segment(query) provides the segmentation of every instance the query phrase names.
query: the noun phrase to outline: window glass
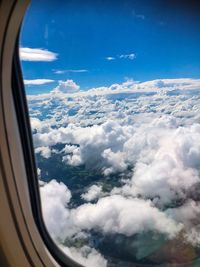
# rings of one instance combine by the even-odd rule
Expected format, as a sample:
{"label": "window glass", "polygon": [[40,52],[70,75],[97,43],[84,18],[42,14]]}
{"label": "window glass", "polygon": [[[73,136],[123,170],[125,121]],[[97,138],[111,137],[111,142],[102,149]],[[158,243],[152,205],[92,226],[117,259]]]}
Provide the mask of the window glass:
{"label": "window glass", "polygon": [[117,1],[62,1],[32,0],[22,26],[20,42],[20,56],[29,109],[41,195],[43,215],[48,231],[59,247],[69,256],[87,267],[124,266],[199,266],[198,258],[200,251],[200,129],[200,27],[199,6],[193,1],[133,1],[129,0]]}

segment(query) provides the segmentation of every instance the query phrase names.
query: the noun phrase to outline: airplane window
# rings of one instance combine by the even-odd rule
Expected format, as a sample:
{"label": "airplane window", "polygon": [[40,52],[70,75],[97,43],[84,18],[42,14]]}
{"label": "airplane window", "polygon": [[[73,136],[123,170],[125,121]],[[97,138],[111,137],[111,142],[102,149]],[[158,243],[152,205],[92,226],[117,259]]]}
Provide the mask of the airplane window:
{"label": "airplane window", "polygon": [[134,1],[128,0],[118,1],[104,0],[90,1],[61,1],[33,0],[24,19],[20,37],[20,56],[30,116],[40,190],[43,215],[47,229],[55,242],[69,257],[86,267],[125,266],[199,266],[197,262],[200,252],[200,84],[200,25],[199,8],[194,1]]}

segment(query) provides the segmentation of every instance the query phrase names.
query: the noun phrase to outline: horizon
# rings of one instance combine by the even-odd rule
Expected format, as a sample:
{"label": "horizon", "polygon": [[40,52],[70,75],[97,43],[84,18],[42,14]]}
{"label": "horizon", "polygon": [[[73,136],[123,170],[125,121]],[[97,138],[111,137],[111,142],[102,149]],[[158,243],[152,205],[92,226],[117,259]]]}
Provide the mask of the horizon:
{"label": "horizon", "polygon": [[[49,92],[61,80],[72,80],[84,90],[94,87],[108,86],[115,83],[121,83],[131,79],[142,82],[158,79],[191,78],[200,78],[200,51],[199,47],[200,39],[199,25],[200,27],[199,15],[195,12],[180,6],[170,5],[166,8],[166,1],[153,1],[149,5],[147,1],[118,1],[114,4],[110,1],[86,1],[85,6],[79,1],[64,1],[59,7],[54,0],[49,4],[45,1],[32,1],[25,17],[22,28],[20,44],[20,52],[25,79],[33,82],[27,86],[28,92]],[[43,80],[38,84],[37,79]]]}

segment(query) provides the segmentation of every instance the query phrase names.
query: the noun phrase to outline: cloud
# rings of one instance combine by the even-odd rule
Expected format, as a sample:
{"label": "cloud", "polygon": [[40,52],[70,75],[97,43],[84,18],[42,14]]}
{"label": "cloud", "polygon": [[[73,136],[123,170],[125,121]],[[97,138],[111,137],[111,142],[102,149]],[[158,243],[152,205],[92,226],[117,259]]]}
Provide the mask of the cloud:
{"label": "cloud", "polygon": [[[105,86],[95,88],[91,88],[86,91],[78,91],[72,95],[75,97],[84,97],[84,99],[91,96],[95,97],[99,96],[103,96],[105,97],[111,95],[113,96],[122,93],[127,94],[123,96],[128,98],[128,94],[133,96],[138,93],[144,96],[146,94],[164,94],[172,92],[176,92],[176,94],[184,94],[187,90],[189,94],[190,89],[193,93],[194,90],[198,93],[200,85],[200,79],[182,78],[177,79],[158,79],[144,82],[140,82],[132,80],[129,80],[120,84],[113,84],[107,87]],[[33,95],[29,95],[28,98],[30,101],[35,100],[48,99],[52,97],[52,93],[54,96],[54,89],[49,94]]]}
{"label": "cloud", "polygon": [[[41,145],[50,146],[59,143],[64,143],[78,144],[79,146],[68,146],[64,151],[67,155],[62,158],[68,165],[77,166],[83,164],[89,169],[95,169],[100,170],[106,176],[114,173],[123,172],[134,167],[134,172],[131,179],[129,179],[127,184],[121,188],[118,192],[124,195],[131,195],[135,197],[139,195],[145,198],[154,198],[160,206],[168,204],[173,200],[179,199],[183,197],[185,192],[198,182],[198,173],[200,153],[200,148],[193,142],[194,137],[196,141],[200,140],[199,128],[195,126],[184,128],[175,128],[172,126],[177,124],[171,117],[170,121],[166,116],[154,119],[150,116],[145,118],[146,122],[140,125],[135,122],[135,126],[120,124],[119,121],[110,120],[101,124],[82,128],[78,126],[63,127],[58,129],[53,129],[47,133],[38,133],[34,135],[35,145],[40,147]],[[130,118],[126,118],[130,121]]]}
{"label": "cloud", "polygon": [[[31,118],[30,117],[31,121],[32,130],[38,133],[48,133],[51,129],[51,122],[45,121],[45,122],[36,117],[32,117]],[[40,104],[44,105],[47,105],[48,103],[48,101],[45,101]],[[38,113],[36,113],[36,115],[37,117]]]}
{"label": "cloud", "polygon": [[200,155],[200,117],[199,113],[200,93],[200,79],[181,78],[179,79],[160,79],[143,82],[137,82],[130,80],[120,84],[113,84],[107,87],[92,88],[87,91],[81,91],[78,85],[71,80],[61,82],[60,87],[47,94],[28,97],[35,149],[44,156],[48,156],[49,148],[53,154],[54,145],[58,145],[59,160],[71,169],[76,166],[88,173],[94,173],[98,176],[95,181],[96,175],[92,176],[91,183],[84,186],[81,176],[79,177],[82,187],[79,192],[80,204],[74,205],[71,193],[66,185],[56,181],[41,184],[43,206],[45,221],[52,236],[61,244],[67,239],[84,241],[80,248],[63,248],[73,257],[80,257],[81,263],[90,258],[99,261],[104,265],[104,257],[98,252],[98,244],[93,251],[91,246],[94,232],[105,238],[119,234],[126,238],[131,238],[134,247],[138,246],[137,238],[142,239],[144,234],[153,235],[151,242],[155,244],[154,236],[164,236],[165,242],[174,242],[195,247],[200,245],[199,225],[200,221],[199,189]]}
{"label": "cloud", "polygon": [[80,86],[75,83],[74,81],[69,79],[70,80],[63,81],[59,81],[59,85],[55,88],[54,92],[68,93],[72,94],[70,93],[75,93],[79,91],[80,90]]}
{"label": "cloud", "polygon": [[102,192],[102,186],[92,185],[88,190],[87,192],[81,195],[82,198],[87,201],[91,201],[96,199],[99,198]]}
{"label": "cloud", "polygon": [[67,236],[66,231],[67,231],[66,226],[66,222],[69,218],[69,212],[67,208],[66,208],[71,198],[71,193],[68,189],[63,183],[59,183],[55,180],[53,180],[48,183],[43,183],[45,184],[40,187],[42,206],[43,215],[49,231],[54,239],[58,240],[59,239],[64,238]]}
{"label": "cloud", "polygon": [[45,184],[41,188],[41,194],[43,203],[43,211],[46,223],[50,232],[54,237],[59,238],[73,235],[76,233],[86,230],[99,230],[105,233],[117,233],[129,236],[146,231],[157,231],[164,234],[170,239],[176,236],[180,232],[183,227],[182,223],[178,223],[166,214],[153,206],[152,201],[135,198],[128,198],[118,195],[107,196],[99,199],[97,203],[93,204],[90,203],[81,205],[79,207],[69,210],[68,205],[71,198],[71,194],[67,187],[63,183],[59,183],[54,180],[50,182]]}
{"label": "cloud", "polygon": [[106,57],[106,60],[111,61],[115,60],[115,57],[108,56],[110,57]]}
{"label": "cloud", "polygon": [[24,80],[24,84],[27,85],[41,85],[51,83],[55,81],[51,79],[34,79],[32,80]]}
{"label": "cloud", "polygon": [[49,147],[41,146],[43,147],[39,147],[35,149],[35,152],[36,154],[39,153],[45,158],[47,159],[50,158],[51,154],[51,149]]}
{"label": "cloud", "polygon": [[152,206],[151,202],[140,199],[129,199],[118,195],[115,195],[102,198],[95,204],[85,204],[72,211],[72,217],[74,224],[82,229],[86,229],[89,230],[94,229],[98,229],[104,233],[116,233],[123,234],[127,236],[131,236],[137,233],[140,233],[144,231],[157,231],[161,233],[166,234],[169,238],[173,238],[179,233],[182,228],[182,224],[178,224],[170,218],[156,208]]}
{"label": "cloud", "polygon": [[121,59],[125,59],[134,60],[136,57],[137,56],[133,53],[129,54],[123,54],[119,55],[120,60]]}
{"label": "cloud", "polygon": [[[76,261],[89,267],[103,267],[107,266],[107,262],[102,255],[95,250],[95,249],[88,246],[84,246],[80,248],[63,246],[61,241],[64,241],[66,237],[70,235],[75,233],[70,210],[67,208],[71,198],[71,193],[67,187],[67,186],[62,183],[58,183],[56,180],[52,180],[48,183],[41,183],[40,188],[41,195],[43,216],[49,232],[54,239],[58,244],[63,251],[70,257],[76,260]],[[79,232],[78,228],[76,231]],[[78,234],[81,235],[81,233]]]}
{"label": "cloud", "polygon": [[72,73],[85,73],[89,71],[85,69],[68,69],[66,70],[54,70],[54,73],[57,74]]}
{"label": "cloud", "polygon": [[21,47],[20,50],[20,59],[23,61],[48,61],[46,62],[55,61],[57,58],[58,54],[47,50],[45,49],[39,48],[35,48]]}
{"label": "cloud", "polygon": [[37,175],[40,180],[41,177],[41,169],[39,168],[37,168]]}
{"label": "cloud", "polygon": [[61,249],[70,257],[76,260],[76,261],[84,266],[91,267],[105,267],[107,266],[107,262],[104,257],[93,248],[89,247],[90,246],[85,246],[79,249],[78,249],[74,247],[66,248],[68,247],[61,246]]}
{"label": "cloud", "polygon": [[116,60],[116,57],[119,59],[125,59],[134,60],[136,57],[135,53],[132,53],[128,54],[123,54],[119,55],[115,57],[110,57],[112,56],[106,57],[106,60],[111,61]]}

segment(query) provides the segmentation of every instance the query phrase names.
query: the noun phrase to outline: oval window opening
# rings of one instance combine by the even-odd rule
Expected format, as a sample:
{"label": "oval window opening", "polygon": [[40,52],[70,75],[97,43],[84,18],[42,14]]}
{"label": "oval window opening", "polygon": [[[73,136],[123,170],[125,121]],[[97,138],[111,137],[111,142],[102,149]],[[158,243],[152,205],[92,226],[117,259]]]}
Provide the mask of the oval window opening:
{"label": "oval window opening", "polygon": [[197,266],[200,250],[200,203],[200,178],[199,174],[200,166],[200,57],[199,6],[194,3],[175,1],[171,4],[164,1],[59,1],[32,1],[23,23],[20,42],[20,55],[27,95],[40,187],[43,215],[48,231],[59,247],[69,256],[86,267],[125,266]]}

